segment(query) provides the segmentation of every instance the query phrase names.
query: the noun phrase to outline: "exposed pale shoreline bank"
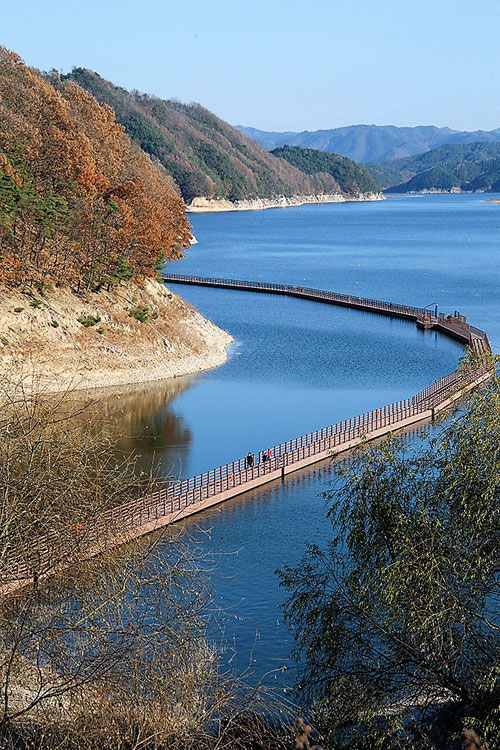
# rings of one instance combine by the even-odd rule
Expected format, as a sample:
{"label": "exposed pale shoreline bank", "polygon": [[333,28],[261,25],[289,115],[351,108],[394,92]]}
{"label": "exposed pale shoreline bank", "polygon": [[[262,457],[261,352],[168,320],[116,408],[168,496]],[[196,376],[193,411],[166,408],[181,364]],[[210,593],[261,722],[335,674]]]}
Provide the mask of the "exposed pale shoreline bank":
{"label": "exposed pale shoreline bank", "polygon": [[186,206],[186,211],[191,213],[237,211],[260,210],[272,208],[279,208],[309,204],[377,201],[386,199],[381,193],[367,193],[356,196],[348,196],[338,193],[334,194],[302,195],[289,197],[281,196],[273,199],[259,198],[232,202],[226,199],[214,199],[202,197],[194,198],[192,202]]}
{"label": "exposed pale shoreline bank", "polygon": [[[14,384],[21,383],[27,392],[59,392],[67,389],[82,390],[139,384],[187,375],[214,368],[227,360],[227,348],[234,339],[159,282],[147,281],[143,287],[128,283],[111,292],[88,294],[83,298],[68,290],[57,289],[43,296],[3,290],[0,295],[0,369],[5,379]],[[142,306],[148,309],[148,319],[143,323],[131,316],[130,312]],[[86,327],[77,319],[84,320],[92,316],[101,318],[97,324]]]}
{"label": "exposed pale shoreline bank", "polygon": [[[446,190],[434,188],[403,192],[391,192],[389,187],[385,193],[385,197],[394,197],[410,196],[433,195],[486,195],[488,191],[476,190],[463,190],[457,187]],[[499,203],[500,199],[486,199],[481,202]]]}

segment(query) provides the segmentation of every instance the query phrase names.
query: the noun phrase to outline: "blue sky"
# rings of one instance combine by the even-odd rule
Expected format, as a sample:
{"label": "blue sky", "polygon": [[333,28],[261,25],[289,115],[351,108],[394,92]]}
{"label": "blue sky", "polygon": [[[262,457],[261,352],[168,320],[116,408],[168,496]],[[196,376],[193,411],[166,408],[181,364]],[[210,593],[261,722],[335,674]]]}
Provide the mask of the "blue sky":
{"label": "blue sky", "polygon": [[198,101],[232,124],[243,124],[271,130],[310,130],[362,123],[406,125],[432,124],[470,130],[500,128],[500,0],[348,0],[177,0],[110,1],[84,0],[18,0],[2,4],[0,43],[20,54],[28,64],[47,70],[53,67],[67,72],[73,65],[91,68],[118,85],[182,101]]}

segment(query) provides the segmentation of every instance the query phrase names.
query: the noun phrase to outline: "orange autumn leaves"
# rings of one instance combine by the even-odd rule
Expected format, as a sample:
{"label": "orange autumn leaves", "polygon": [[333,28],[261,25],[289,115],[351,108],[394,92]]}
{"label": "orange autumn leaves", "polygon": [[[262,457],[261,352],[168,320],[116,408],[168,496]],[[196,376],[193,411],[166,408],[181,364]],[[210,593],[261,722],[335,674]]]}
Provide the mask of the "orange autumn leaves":
{"label": "orange autumn leaves", "polygon": [[128,278],[139,279],[154,275],[159,261],[179,258],[191,237],[182,199],[170,177],[136,146],[131,143],[109,107],[102,105],[72,81],[63,81],[55,74],[45,76],[25,65],[17,55],[0,47],[0,283],[11,285],[57,284],[82,289],[98,289]]}

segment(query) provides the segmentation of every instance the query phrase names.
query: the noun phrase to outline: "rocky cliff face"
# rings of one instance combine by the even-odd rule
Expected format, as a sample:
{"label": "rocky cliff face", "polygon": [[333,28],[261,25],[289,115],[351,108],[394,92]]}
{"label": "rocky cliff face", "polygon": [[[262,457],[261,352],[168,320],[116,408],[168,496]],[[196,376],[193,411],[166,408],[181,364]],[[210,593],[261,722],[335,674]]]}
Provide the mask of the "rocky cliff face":
{"label": "rocky cliff face", "polygon": [[273,199],[261,198],[231,202],[225,199],[213,199],[201,197],[194,198],[186,208],[188,212],[209,212],[247,210],[258,210],[318,203],[339,203],[351,201],[370,201],[383,200],[384,196],[380,193],[367,193],[360,196],[347,196],[339,193],[331,194],[299,195],[290,197],[282,196]]}
{"label": "rocky cliff face", "polygon": [[113,386],[151,381],[188,374],[221,365],[226,359],[226,349],[233,339],[159,282],[149,280],[142,286],[129,282],[110,292],[89,293],[81,297],[68,290],[58,289],[37,296],[12,290],[0,290],[0,385],[4,386],[6,380],[22,382],[28,391],[54,391]]}

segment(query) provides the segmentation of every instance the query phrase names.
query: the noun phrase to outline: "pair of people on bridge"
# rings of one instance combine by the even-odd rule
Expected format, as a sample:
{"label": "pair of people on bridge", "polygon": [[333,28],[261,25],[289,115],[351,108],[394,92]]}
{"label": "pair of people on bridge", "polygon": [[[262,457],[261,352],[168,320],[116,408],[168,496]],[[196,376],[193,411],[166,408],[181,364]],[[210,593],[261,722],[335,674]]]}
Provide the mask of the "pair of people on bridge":
{"label": "pair of people on bridge", "polygon": [[[268,449],[259,453],[259,463],[264,463],[271,460],[273,453],[272,449]],[[255,456],[249,451],[245,459],[245,469],[253,468],[255,465]]]}
{"label": "pair of people on bridge", "polygon": [[272,451],[273,450],[269,449],[265,451],[262,451],[260,454],[259,461],[263,463],[268,462],[266,461],[271,460],[272,456]]}

